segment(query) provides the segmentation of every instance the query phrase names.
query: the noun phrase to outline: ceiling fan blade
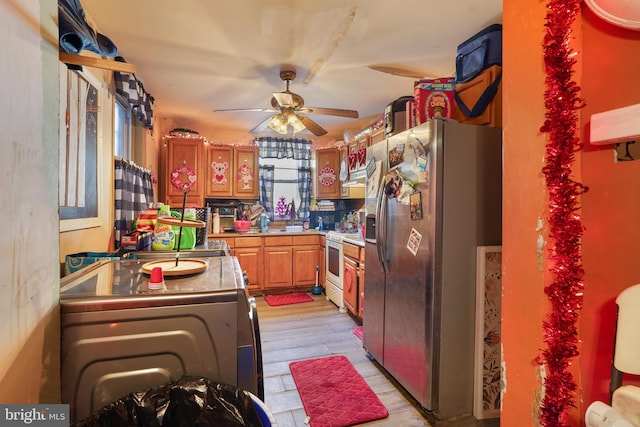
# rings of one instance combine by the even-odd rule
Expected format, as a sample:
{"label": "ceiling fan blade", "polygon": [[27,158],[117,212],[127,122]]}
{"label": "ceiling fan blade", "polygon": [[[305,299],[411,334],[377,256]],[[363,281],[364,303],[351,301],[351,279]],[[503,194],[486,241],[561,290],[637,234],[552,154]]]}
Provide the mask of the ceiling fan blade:
{"label": "ceiling fan blade", "polygon": [[268,117],[268,118],[259,123],[259,124],[249,131],[249,133],[253,134],[257,134],[262,132],[266,130],[269,126],[269,123],[272,118],[273,117]]}
{"label": "ceiling fan blade", "polygon": [[270,108],[245,108],[243,109],[215,109],[211,111],[216,112],[263,112],[278,113],[281,111],[276,109]]}
{"label": "ceiling fan blade", "polygon": [[292,93],[288,92],[275,92],[274,91],[273,96],[281,107],[289,107],[293,106],[293,97]]}
{"label": "ceiling fan blade", "polygon": [[310,107],[305,106],[298,111],[305,112],[315,114],[327,115],[343,117],[354,118],[358,118],[359,114],[357,111],[353,110],[340,109],[332,108]]}
{"label": "ceiling fan blade", "polygon": [[320,125],[309,118],[303,115],[297,115],[298,118],[310,132],[317,136],[321,136],[326,134],[328,132],[324,129]]}

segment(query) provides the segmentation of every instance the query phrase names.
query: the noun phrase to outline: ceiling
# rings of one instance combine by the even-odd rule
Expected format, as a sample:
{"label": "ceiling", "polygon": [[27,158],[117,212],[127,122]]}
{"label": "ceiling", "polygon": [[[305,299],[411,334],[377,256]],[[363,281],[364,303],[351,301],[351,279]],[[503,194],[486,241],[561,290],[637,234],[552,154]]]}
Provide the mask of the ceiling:
{"label": "ceiling", "polygon": [[[453,77],[457,45],[488,25],[502,22],[502,0],[460,0],[438,1],[412,0],[389,1],[353,0],[237,0],[238,3],[207,0],[109,0],[81,0],[89,22],[116,44],[119,55],[136,66],[136,76],[155,99],[154,111],[163,118],[170,118],[177,127],[192,129],[210,137],[201,130],[208,129],[247,135],[257,124],[273,115],[267,112],[213,112],[220,109],[270,108],[272,93],[286,90],[279,74],[283,66],[294,67],[298,73],[289,90],[302,96],[306,106],[355,110],[359,112],[359,119],[313,114],[307,116],[329,131],[328,135],[340,139],[345,129],[356,133],[378,118],[388,103],[403,95],[412,95],[414,81],[419,77]],[[299,135],[312,136],[307,130]]]}

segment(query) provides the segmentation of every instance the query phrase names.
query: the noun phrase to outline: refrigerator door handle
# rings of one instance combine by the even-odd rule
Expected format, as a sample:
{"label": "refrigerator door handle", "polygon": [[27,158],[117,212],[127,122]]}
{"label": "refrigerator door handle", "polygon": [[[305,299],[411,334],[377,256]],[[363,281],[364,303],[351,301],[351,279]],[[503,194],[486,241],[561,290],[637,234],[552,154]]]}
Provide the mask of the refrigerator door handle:
{"label": "refrigerator door handle", "polygon": [[375,229],[376,233],[376,243],[378,258],[383,270],[385,274],[387,273],[386,252],[386,218],[385,214],[386,208],[386,196],[384,192],[384,185],[379,185],[377,202],[376,206],[377,210],[376,215],[377,221]]}

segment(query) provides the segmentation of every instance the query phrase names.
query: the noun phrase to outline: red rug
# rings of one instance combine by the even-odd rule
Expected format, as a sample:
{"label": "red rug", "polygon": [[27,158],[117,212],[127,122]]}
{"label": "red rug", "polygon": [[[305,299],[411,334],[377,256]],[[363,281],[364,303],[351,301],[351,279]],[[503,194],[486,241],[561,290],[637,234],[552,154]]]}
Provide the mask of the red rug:
{"label": "red rug", "polygon": [[280,295],[268,295],[264,297],[265,301],[271,306],[277,306],[293,304],[308,302],[312,302],[313,298],[303,292],[298,292],[296,293],[292,293]]}
{"label": "red rug", "polygon": [[353,333],[355,335],[361,340],[363,340],[363,328],[362,326],[358,326],[354,328]]}
{"label": "red rug", "polygon": [[344,427],[388,417],[388,411],[370,387],[345,356],[331,356],[322,358],[293,362],[289,366],[307,415],[310,419],[310,427]]}

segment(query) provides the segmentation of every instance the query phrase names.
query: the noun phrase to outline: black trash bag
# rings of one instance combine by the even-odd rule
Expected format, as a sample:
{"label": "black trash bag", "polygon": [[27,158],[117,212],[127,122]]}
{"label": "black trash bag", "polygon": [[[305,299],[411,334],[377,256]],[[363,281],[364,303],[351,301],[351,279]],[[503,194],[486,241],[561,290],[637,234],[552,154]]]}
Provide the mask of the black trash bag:
{"label": "black trash bag", "polygon": [[234,386],[223,384],[209,379],[186,376],[175,382],[139,392],[132,393],[95,412],[90,416],[71,425],[75,427],[127,427],[131,426],[148,427],[180,427],[203,426],[230,427],[264,427],[259,414],[249,393]]}

